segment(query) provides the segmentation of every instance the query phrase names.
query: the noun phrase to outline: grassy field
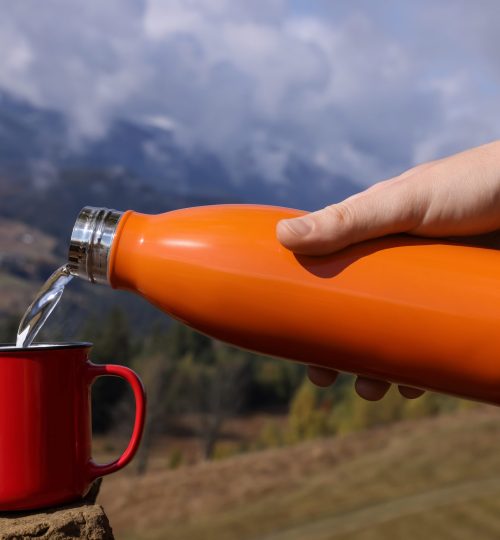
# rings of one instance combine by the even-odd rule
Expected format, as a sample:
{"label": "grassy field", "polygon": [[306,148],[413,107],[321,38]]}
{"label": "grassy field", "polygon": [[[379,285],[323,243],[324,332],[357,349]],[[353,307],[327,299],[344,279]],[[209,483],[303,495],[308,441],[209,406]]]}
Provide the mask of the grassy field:
{"label": "grassy field", "polygon": [[252,453],[216,462],[185,466],[173,471],[155,470],[140,478],[127,471],[106,480],[100,497],[119,540],[227,540],[231,539],[292,540],[380,540],[388,538],[491,539],[500,537],[500,413],[496,408],[481,407],[438,418],[401,423],[388,427],[337,438],[315,441],[291,447]]}

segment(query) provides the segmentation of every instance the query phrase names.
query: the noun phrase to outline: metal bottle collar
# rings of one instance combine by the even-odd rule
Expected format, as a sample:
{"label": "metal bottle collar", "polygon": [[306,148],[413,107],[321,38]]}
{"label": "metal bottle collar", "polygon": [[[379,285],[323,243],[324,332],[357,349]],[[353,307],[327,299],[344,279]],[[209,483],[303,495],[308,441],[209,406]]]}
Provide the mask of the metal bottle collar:
{"label": "metal bottle collar", "polygon": [[76,220],[71,236],[68,255],[68,266],[72,274],[85,279],[93,283],[109,284],[109,257],[116,230],[123,213],[112,209],[92,207],[84,207],[80,212]]}

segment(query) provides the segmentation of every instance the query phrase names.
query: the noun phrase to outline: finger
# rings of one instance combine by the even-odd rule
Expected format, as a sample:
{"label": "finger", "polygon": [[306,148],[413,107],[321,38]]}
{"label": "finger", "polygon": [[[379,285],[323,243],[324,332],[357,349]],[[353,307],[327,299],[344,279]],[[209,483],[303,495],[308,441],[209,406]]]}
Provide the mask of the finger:
{"label": "finger", "polygon": [[370,401],[377,401],[383,398],[389,389],[390,387],[390,383],[383,381],[361,377],[356,378],[355,386],[356,392],[363,398]]}
{"label": "finger", "polygon": [[312,366],[308,366],[308,376],[312,383],[320,387],[326,387],[331,385],[336,379],[338,375],[338,372],[329,369]]}
{"label": "finger", "polygon": [[419,183],[412,182],[409,178],[396,178],[373,186],[367,190],[351,197],[342,202],[298,218],[280,221],[277,226],[277,237],[283,245],[294,252],[307,255],[321,255],[334,252],[354,243],[388,234],[408,231],[416,228],[423,219],[428,203],[425,191],[419,188]]}
{"label": "finger", "polygon": [[400,394],[404,397],[408,399],[415,399],[419,397],[425,393],[425,391],[420,389],[399,385],[398,389],[399,389]]}
{"label": "finger", "polygon": [[400,179],[405,178],[413,175],[417,173],[421,173],[439,163],[443,162],[446,159],[438,159],[426,162],[418,165],[407,170],[401,174],[396,178]]}

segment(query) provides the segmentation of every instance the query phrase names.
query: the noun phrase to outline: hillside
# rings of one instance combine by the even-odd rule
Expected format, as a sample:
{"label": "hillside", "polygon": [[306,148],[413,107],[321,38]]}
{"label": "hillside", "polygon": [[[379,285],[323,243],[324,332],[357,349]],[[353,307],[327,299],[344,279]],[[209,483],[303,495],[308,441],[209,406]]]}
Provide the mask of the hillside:
{"label": "hillside", "polygon": [[48,276],[56,267],[58,261],[54,252],[56,245],[56,239],[20,221],[6,219],[0,217],[0,313],[18,313],[28,305],[35,293],[38,283]]}
{"label": "hillside", "polygon": [[156,470],[138,479],[130,470],[106,479],[100,501],[104,505],[119,538],[126,540],[232,540],[236,538],[243,540],[383,540],[387,538],[438,539],[497,539],[500,533],[500,456],[497,450],[500,443],[500,412],[496,407],[480,407],[432,419],[404,422],[387,427],[338,438],[308,442],[294,447],[264,451],[178,469],[174,471]]}

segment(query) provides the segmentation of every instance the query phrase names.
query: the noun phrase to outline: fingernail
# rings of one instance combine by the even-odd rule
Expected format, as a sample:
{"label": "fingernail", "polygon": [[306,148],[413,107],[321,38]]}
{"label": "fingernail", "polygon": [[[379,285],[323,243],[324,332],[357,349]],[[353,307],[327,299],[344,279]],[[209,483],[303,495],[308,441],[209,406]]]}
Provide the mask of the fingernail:
{"label": "fingernail", "polygon": [[292,232],[299,236],[304,236],[308,234],[312,229],[312,223],[309,218],[305,217],[306,218],[301,218],[285,220],[283,222]]}

